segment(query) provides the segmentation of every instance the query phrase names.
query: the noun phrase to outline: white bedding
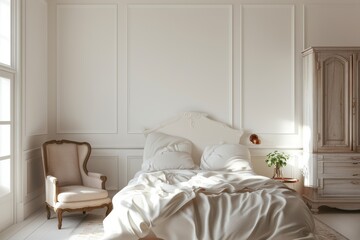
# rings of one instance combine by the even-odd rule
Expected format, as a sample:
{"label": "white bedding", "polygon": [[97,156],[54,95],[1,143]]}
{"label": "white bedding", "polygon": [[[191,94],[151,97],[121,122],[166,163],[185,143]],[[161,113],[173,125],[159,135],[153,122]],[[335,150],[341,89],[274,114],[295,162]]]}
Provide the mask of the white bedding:
{"label": "white bedding", "polygon": [[191,240],[257,239],[315,239],[314,233],[314,223],[311,213],[298,194],[282,184],[265,177],[257,175],[250,171],[227,172],[196,170],[167,170],[152,172],[139,172],[127,186],[114,196],[113,201],[114,210],[103,221],[106,239],[136,239],[153,236],[166,240],[173,240],[182,239]]}

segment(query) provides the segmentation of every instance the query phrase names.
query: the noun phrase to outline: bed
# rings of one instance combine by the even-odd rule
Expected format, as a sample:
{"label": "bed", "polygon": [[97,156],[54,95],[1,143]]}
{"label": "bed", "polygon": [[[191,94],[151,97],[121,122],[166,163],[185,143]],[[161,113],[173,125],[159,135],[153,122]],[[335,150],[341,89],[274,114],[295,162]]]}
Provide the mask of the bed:
{"label": "bed", "polygon": [[103,220],[105,239],[159,239],[170,240],[185,239],[189,240],[248,239],[316,239],[314,232],[314,222],[311,213],[298,194],[283,184],[253,172],[250,153],[247,147],[238,143],[243,133],[239,130],[233,129],[224,124],[209,118],[203,113],[188,112],[145,132],[146,138],[142,168],[127,185],[113,197],[113,211]]}

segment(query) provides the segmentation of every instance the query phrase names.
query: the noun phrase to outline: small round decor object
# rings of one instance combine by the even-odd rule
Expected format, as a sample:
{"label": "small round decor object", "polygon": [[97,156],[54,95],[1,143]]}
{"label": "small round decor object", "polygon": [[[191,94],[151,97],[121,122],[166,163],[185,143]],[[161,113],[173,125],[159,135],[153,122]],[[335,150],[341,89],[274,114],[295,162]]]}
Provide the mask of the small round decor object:
{"label": "small round decor object", "polygon": [[258,136],[259,135],[253,134],[251,134],[249,138],[250,142],[254,144],[260,144],[261,142],[261,141]]}

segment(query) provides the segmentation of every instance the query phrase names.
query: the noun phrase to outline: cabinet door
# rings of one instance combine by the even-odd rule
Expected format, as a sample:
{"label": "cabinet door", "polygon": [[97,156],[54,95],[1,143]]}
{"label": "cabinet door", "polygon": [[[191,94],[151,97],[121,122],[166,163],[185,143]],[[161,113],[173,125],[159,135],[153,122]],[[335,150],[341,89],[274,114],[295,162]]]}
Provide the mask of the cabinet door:
{"label": "cabinet door", "polygon": [[352,88],[351,74],[352,68],[352,56],[350,53],[334,52],[328,52],[326,53],[318,53],[318,58],[317,62],[318,68],[318,82],[319,86],[318,91],[318,135],[317,148],[318,152],[349,152],[353,151],[352,140],[352,114],[351,110],[352,104],[352,92],[350,91]]}
{"label": "cabinet door", "polygon": [[359,109],[360,103],[360,53],[358,53],[354,59],[354,68],[353,75],[354,80],[353,103],[352,102],[353,106],[352,112],[353,110],[354,128],[354,133],[356,141],[355,143],[357,152],[360,152],[360,113]]}

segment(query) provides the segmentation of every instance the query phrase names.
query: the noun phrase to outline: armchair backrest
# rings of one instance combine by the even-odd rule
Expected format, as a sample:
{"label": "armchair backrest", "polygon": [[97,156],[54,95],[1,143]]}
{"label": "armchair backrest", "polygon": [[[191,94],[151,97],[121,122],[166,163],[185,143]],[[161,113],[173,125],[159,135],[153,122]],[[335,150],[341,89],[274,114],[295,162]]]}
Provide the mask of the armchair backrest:
{"label": "armchair backrest", "polygon": [[86,165],[90,155],[91,151],[91,147],[89,143],[83,142],[78,142],[66,140],[53,140],[45,142],[42,146],[42,155],[44,168],[44,172],[45,178],[49,175],[53,176],[57,178],[59,186],[78,185],[82,185],[82,175],[87,174]]}

